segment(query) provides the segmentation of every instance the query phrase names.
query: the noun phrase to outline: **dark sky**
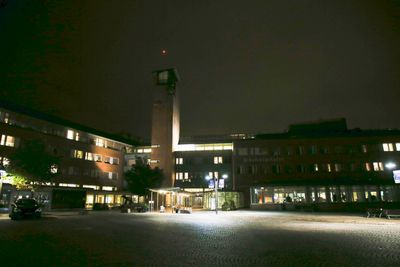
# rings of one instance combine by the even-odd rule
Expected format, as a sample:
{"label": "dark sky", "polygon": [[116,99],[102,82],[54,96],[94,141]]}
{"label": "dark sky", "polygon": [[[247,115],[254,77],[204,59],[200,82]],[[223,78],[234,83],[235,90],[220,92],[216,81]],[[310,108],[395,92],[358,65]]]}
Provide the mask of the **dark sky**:
{"label": "dark sky", "polygon": [[[179,85],[181,101],[181,133],[187,135],[236,133],[281,132],[291,123],[346,116],[350,128],[400,128],[400,1],[270,1],[266,0],[242,1],[227,0],[195,1],[132,0],[50,1],[8,0],[6,5],[0,9],[0,96],[83,124],[113,133],[126,132],[146,138],[150,136],[152,85],[151,71],[166,67],[176,67],[182,79]],[[167,56],[160,55],[163,48],[169,52]]]}

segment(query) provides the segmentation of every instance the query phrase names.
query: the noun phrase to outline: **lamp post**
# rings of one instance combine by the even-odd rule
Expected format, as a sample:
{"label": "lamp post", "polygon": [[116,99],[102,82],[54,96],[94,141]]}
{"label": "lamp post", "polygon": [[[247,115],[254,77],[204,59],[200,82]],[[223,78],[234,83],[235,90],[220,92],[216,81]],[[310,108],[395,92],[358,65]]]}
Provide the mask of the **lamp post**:
{"label": "lamp post", "polygon": [[1,163],[0,165],[0,200],[2,197],[2,187],[3,183],[2,179],[3,175],[4,177],[7,176],[7,173],[3,165]]}
{"label": "lamp post", "polygon": [[0,178],[7,175],[7,173],[3,165],[1,163],[0,165]]}
{"label": "lamp post", "polygon": [[[214,181],[215,198],[215,213],[218,214],[218,191],[219,181],[218,177],[214,177],[206,176],[206,180],[210,180],[213,179]],[[223,174],[222,177],[222,179],[227,179],[228,177],[228,175],[227,174]]]}

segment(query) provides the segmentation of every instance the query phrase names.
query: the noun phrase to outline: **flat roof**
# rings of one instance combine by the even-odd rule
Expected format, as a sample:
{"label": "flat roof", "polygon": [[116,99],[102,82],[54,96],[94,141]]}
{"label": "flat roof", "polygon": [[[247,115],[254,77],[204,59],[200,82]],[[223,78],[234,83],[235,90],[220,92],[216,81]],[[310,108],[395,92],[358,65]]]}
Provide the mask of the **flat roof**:
{"label": "flat roof", "polygon": [[71,128],[109,139],[126,144],[136,146],[140,143],[138,141],[129,139],[119,135],[113,134],[108,133],[100,130],[89,127],[67,120],[63,118],[52,115],[42,112],[23,106],[13,103],[6,101],[0,99],[0,107],[10,111],[41,120],[55,124]]}

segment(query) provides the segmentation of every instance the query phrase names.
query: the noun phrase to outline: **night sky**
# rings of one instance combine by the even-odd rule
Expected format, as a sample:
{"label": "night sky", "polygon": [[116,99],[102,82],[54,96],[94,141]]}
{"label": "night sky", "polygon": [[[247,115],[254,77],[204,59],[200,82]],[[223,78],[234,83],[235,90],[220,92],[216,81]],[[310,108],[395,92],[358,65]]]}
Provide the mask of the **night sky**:
{"label": "night sky", "polygon": [[[342,117],[347,117],[349,128],[400,128],[400,1],[270,1],[266,0],[242,1],[229,0],[173,1],[128,0],[108,1],[103,0],[81,1],[8,0],[0,10],[0,97],[92,127],[112,133],[127,133],[147,139],[150,135],[152,90],[153,86],[152,71],[168,67],[176,67],[181,77],[179,85],[181,104],[181,132],[183,136],[207,134],[281,132],[292,123]],[[164,48],[168,55],[161,55]]]}

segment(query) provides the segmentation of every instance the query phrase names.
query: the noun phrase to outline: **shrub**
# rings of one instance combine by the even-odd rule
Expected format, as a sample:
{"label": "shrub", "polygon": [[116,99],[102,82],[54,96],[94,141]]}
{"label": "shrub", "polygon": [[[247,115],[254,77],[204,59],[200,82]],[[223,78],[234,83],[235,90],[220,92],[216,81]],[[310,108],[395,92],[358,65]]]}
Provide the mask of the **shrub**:
{"label": "shrub", "polygon": [[107,204],[103,203],[94,203],[93,208],[93,210],[108,210],[109,208]]}

